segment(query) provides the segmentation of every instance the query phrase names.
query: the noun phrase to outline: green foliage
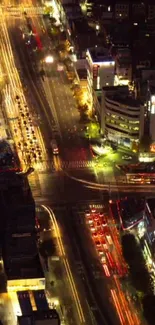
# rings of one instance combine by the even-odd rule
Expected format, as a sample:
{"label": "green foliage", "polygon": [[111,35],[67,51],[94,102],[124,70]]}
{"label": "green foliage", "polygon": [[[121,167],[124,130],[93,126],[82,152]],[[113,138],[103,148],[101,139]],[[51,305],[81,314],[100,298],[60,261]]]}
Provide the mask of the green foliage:
{"label": "green foliage", "polygon": [[142,299],[143,313],[145,318],[146,318],[148,325],[155,325],[155,296],[151,294],[144,296],[143,301]]}
{"label": "green foliage", "polygon": [[[57,20],[53,17],[49,17],[51,25],[54,25],[55,25],[56,21]],[[54,26],[54,27],[55,27],[56,26]]]}
{"label": "green foliage", "polygon": [[66,51],[66,47],[65,43],[59,43],[56,48],[57,51],[60,52],[65,52]]}
{"label": "green foliage", "polygon": [[80,123],[84,123],[85,124],[89,122],[89,117],[87,113],[83,111],[83,113],[81,110],[80,115]]}
{"label": "green foliage", "polygon": [[54,244],[52,240],[53,239],[48,239],[50,240],[42,241],[44,242],[40,243],[39,248],[39,253],[40,253],[42,257],[46,258],[50,256],[52,256],[56,253],[56,249]]}
{"label": "green foliage", "polygon": [[141,248],[134,235],[130,234],[125,234],[127,235],[122,236],[122,245],[123,255],[129,267],[130,274],[132,283],[135,288],[139,291],[145,294],[147,293],[151,293],[153,288],[152,287],[152,281],[148,271],[146,267],[145,261],[142,253]]}
{"label": "green foliage", "polygon": [[92,121],[88,123],[87,126],[87,133],[89,136],[89,138],[93,138],[95,139],[99,137],[100,135],[100,127],[98,122],[92,122]]}
{"label": "green foliage", "polygon": [[140,145],[139,147],[141,152],[148,152],[150,151],[151,139],[151,138],[149,134],[144,134],[140,141]]}
{"label": "green foliage", "polygon": [[54,11],[52,6],[47,6],[49,7],[45,7],[44,10],[44,15],[49,15],[53,14],[53,10]]}
{"label": "green foliage", "polygon": [[58,36],[60,33],[60,28],[57,26],[52,26],[50,30],[53,36]]}

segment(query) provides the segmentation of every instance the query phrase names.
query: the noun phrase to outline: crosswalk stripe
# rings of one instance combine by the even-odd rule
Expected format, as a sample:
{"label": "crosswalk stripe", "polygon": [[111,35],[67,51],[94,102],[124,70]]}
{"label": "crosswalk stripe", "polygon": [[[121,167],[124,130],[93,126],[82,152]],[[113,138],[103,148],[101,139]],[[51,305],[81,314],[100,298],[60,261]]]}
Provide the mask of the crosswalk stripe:
{"label": "crosswalk stripe", "polygon": [[[76,169],[89,168],[93,168],[93,161],[85,161],[79,160],[81,161],[75,160],[77,161],[60,161],[60,169],[64,170],[71,169]],[[57,166],[55,165],[53,161],[48,161],[50,162],[45,162],[41,163],[37,166],[37,170],[42,171],[49,170],[53,170],[53,171],[57,170]]]}

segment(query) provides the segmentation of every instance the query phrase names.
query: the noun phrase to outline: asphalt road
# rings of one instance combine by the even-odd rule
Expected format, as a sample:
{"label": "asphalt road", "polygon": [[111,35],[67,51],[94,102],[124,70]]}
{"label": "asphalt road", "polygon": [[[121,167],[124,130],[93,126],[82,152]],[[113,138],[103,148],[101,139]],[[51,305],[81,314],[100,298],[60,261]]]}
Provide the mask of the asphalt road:
{"label": "asphalt road", "polygon": [[[83,141],[79,137],[79,132],[81,132],[82,127],[79,123],[79,113],[76,107],[75,99],[73,97],[70,87],[71,85],[63,71],[59,72],[57,70],[57,64],[49,65],[45,68],[48,73],[48,78],[46,75],[43,81],[39,74],[38,59],[39,54],[33,53],[29,47],[25,45],[22,35],[21,29],[24,22],[18,19],[12,19],[8,22],[9,30],[15,54],[21,67],[21,74],[23,74],[24,82],[28,88],[27,97],[34,109],[39,115],[43,125],[41,125],[44,135],[49,134],[48,138],[54,136],[61,139],[60,144],[62,149],[66,147],[70,148],[72,143],[72,147],[77,144],[83,145]],[[33,19],[33,24],[38,27],[38,18]],[[48,35],[44,34],[44,38],[49,42]],[[42,21],[40,19],[40,30],[41,32]],[[64,153],[63,149],[62,154]]]}
{"label": "asphalt road", "polygon": [[74,274],[78,274],[79,277],[82,281],[85,293],[85,297],[87,301],[87,305],[89,306],[89,310],[98,325],[102,324],[105,325],[115,324],[120,324],[118,320],[115,312],[109,299],[109,294],[107,285],[107,281],[104,277],[102,268],[91,241],[87,232],[84,226],[83,218],[79,218],[79,212],[77,215],[78,210],[70,208],[68,208],[64,211],[55,210],[55,214],[57,218],[61,224],[64,231],[65,236],[68,237],[68,242],[67,247],[70,247],[69,252],[70,258],[70,262],[74,270]]}
{"label": "asphalt road", "polygon": [[[76,220],[72,216],[72,211],[68,205],[74,206],[78,203],[89,201],[93,203],[95,201],[102,202],[102,200],[108,201],[109,197],[106,190],[99,191],[95,188],[91,188],[84,183],[74,180],[72,176],[79,179],[97,183],[97,177],[101,178],[100,183],[105,180],[104,175],[95,175],[93,169],[85,168],[79,168],[75,164],[75,168],[72,168],[72,172],[68,174],[68,168],[66,168],[67,173],[58,168],[58,170],[54,169],[50,165],[50,171],[43,173],[34,173],[29,177],[33,195],[38,203],[46,203],[50,205],[67,206],[67,211],[62,215],[59,211],[56,217],[62,221],[62,226],[66,234],[65,238],[69,238],[71,249],[68,249],[70,256],[71,265],[75,271],[76,265],[74,260],[76,255],[82,264],[84,272],[81,281],[83,285],[81,290],[81,283],[79,292],[85,292],[89,308],[94,316],[98,324],[116,324],[116,317],[115,312],[111,309],[111,305],[108,301],[107,285],[102,278],[97,281],[92,271],[92,264],[94,264],[94,256],[90,247],[90,242],[86,238],[84,233],[81,237],[81,229],[77,224]],[[49,155],[49,164],[54,161],[50,148],[50,140],[54,135],[58,140],[60,147],[60,161],[84,161],[91,160],[91,155],[89,150],[87,141],[84,141],[79,135],[82,131],[82,127],[79,123],[79,117],[75,102],[70,89],[70,85],[63,71],[58,73],[56,66],[49,66],[47,76],[42,80],[38,73],[35,58],[26,47],[22,39],[20,28],[21,21],[17,19],[11,19],[8,23],[10,36],[11,38],[15,56],[19,64],[27,98],[31,106],[35,116],[39,116],[39,120],[35,120],[40,126]],[[34,18],[33,22],[40,32],[41,30],[42,19],[39,23],[39,18]],[[104,299],[100,297],[99,286],[101,289],[101,281],[103,281],[102,288]]]}

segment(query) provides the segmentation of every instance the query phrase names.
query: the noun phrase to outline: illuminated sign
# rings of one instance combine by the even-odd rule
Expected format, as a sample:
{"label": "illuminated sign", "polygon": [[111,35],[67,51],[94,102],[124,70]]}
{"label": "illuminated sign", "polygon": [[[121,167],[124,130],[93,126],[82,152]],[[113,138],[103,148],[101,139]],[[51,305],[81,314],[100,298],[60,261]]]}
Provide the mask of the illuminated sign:
{"label": "illuminated sign", "polygon": [[155,114],[155,97],[153,94],[151,97],[151,114]]}
{"label": "illuminated sign", "polygon": [[93,65],[93,78],[97,78],[98,77],[98,73],[99,65]]}
{"label": "illuminated sign", "polygon": [[28,290],[45,290],[45,279],[43,278],[36,278],[32,279],[22,279],[8,280],[7,285],[8,292],[14,292]]}
{"label": "illuminated sign", "polygon": [[150,147],[151,152],[155,153],[155,144],[152,144]]}
{"label": "illuminated sign", "polygon": [[113,61],[103,61],[99,62],[95,62],[96,65],[100,65],[108,67],[109,66],[114,66],[115,64],[115,62]]}

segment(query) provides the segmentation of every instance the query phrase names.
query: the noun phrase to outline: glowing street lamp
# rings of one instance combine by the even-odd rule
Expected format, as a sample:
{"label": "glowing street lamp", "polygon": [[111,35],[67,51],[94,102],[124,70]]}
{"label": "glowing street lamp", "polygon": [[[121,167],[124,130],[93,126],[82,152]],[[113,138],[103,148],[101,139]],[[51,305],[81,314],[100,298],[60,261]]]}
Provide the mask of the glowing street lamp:
{"label": "glowing street lamp", "polygon": [[54,60],[53,56],[49,55],[47,56],[46,56],[44,60],[46,62],[44,63],[50,64],[54,62]]}
{"label": "glowing street lamp", "polygon": [[99,31],[100,29],[100,27],[97,23],[96,27],[96,31]]}

